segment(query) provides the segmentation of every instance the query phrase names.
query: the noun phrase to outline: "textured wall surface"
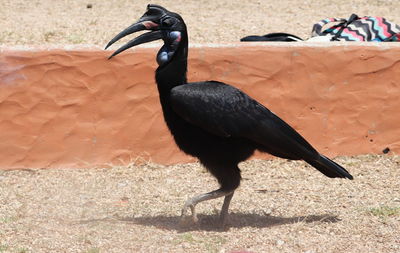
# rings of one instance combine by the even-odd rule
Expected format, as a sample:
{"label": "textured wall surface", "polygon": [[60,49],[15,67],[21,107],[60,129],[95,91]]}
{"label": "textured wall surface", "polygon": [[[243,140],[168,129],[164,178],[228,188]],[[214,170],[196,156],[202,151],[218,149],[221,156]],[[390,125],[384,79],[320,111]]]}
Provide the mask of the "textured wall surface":
{"label": "textured wall surface", "polygon": [[[179,151],[175,145],[162,119],[154,77],[156,48],[137,48],[108,61],[107,56],[111,53],[95,48],[2,48],[0,50],[0,168],[94,167],[109,164],[121,164],[133,161],[138,157],[166,164],[195,161]],[[393,153],[400,152],[400,47],[396,43],[378,44],[307,44],[301,43],[275,44],[258,44],[206,45],[192,47],[189,52],[189,66],[188,77],[190,81],[217,80],[231,84],[241,89],[261,102],[300,132],[315,148],[329,156],[380,153],[388,146]]]}

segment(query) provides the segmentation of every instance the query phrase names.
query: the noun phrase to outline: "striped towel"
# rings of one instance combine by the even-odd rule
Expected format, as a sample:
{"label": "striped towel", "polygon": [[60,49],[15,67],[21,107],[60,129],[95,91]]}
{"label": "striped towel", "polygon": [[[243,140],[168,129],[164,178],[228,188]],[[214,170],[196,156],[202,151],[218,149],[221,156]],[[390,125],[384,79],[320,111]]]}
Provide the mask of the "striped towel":
{"label": "striped towel", "polygon": [[[400,41],[400,26],[382,17],[373,17],[371,16],[359,17],[353,13],[348,20],[341,18],[329,18],[322,20],[314,25],[312,31],[312,37],[329,35],[333,38],[330,40],[343,41],[375,41],[379,42],[386,41]],[[322,30],[325,25],[329,24],[331,22],[331,26],[324,30]]]}

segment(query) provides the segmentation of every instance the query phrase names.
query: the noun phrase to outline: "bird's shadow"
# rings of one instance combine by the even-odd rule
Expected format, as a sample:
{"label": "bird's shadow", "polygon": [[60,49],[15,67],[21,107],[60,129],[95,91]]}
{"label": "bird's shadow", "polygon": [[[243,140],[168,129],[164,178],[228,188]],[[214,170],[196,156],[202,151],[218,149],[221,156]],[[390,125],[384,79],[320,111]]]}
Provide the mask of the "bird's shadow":
{"label": "bird's shadow", "polygon": [[[181,216],[168,216],[164,215],[133,217],[114,217],[111,219],[102,219],[103,222],[122,222],[128,224],[135,224],[152,227],[164,230],[168,230],[180,232],[199,231],[225,231],[231,228],[241,228],[248,227],[265,228],[289,224],[300,223],[298,222],[309,223],[320,222],[335,223],[341,220],[335,215],[326,214],[320,215],[285,217],[266,215],[243,213],[229,213],[227,224],[223,228],[219,224],[218,215],[198,215],[199,221],[197,224],[181,224]],[[85,221],[81,221],[81,223],[99,222],[101,220],[87,220]]]}

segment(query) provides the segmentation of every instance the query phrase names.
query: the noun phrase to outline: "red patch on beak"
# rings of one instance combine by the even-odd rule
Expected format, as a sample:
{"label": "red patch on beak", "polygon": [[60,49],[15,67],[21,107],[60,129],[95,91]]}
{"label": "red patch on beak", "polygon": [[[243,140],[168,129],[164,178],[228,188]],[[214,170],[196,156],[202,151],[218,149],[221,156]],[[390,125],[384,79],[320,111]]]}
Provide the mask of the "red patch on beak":
{"label": "red patch on beak", "polygon": [[158,24],[155,23],[151,21],[145,21],[141,23],[147,28],[145,29],[149,29],[153,28],[158,27]]}

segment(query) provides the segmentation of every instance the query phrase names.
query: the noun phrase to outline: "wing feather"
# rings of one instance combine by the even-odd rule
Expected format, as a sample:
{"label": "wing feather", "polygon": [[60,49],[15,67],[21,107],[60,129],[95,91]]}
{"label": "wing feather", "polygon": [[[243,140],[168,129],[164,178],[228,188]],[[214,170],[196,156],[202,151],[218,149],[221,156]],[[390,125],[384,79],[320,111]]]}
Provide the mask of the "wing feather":
{"label": "wing feather", "polygon": [[283,154],[287,153],[290,157],[304,157],[304,155],[314,155],[318,152],[299,134],[291,127],[268,109],[238,89],[223,83],[212,81],[207,82],[191,83],[175,87],[171,90],[170,99],[173,110],[180,116],[187,121],[209,132],[222,137],[236,137],[249,139],[263,146],[268,150],[275,150],[279,154]]}

